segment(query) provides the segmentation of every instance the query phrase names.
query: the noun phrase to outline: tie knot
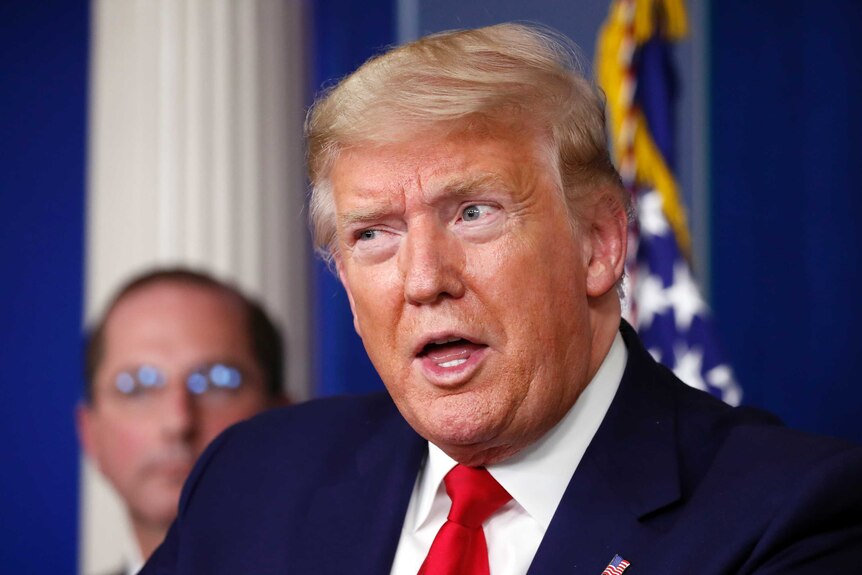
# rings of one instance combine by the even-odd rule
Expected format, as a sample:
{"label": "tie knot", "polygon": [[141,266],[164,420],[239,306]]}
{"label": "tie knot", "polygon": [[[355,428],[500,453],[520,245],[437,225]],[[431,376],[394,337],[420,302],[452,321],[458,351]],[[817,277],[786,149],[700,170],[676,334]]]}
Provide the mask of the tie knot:
{"label": "tie knot", "polygon": [[481,528],[482,524],[498,509],[512,498],[509,494],[490,474],[485,468],[473,468],[458,464],[444,478],[447,492],[452,502],[448,520],[472,529]]}

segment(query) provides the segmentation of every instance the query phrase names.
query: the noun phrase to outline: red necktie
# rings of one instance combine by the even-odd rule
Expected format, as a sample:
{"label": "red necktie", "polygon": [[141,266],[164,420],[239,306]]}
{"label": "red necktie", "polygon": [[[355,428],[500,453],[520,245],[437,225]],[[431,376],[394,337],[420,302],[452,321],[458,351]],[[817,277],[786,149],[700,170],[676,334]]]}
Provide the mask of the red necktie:
{"label": "red necktie", "polygon": [[447,492],[452,502],[447,521],[438,532],[418,575],[489,575],[488,551],[482,525],[494,512],[511,499],[510,495],[488,472],[485,468],[472,468],[458,464],[446,476],[444,480]]}

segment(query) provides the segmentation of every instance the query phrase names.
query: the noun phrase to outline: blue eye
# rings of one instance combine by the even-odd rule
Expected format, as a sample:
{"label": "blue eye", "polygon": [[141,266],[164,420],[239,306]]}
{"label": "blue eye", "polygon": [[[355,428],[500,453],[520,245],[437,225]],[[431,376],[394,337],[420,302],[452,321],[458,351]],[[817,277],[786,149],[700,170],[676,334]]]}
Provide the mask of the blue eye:
{"label": "blue eye", "polygon": [[375,238],[377,234],[377,230],[371,229],[367,230],[364,230],[359,233],[358,238],[361,241],[366,241],[371,240]]}
{"label": "blue eye", "polygon": [[462,213],[462,219],[465,221],[475,221],[481,218],[484,212],[486,211],[484,206],[478,205],[472,205],[465,207]]}

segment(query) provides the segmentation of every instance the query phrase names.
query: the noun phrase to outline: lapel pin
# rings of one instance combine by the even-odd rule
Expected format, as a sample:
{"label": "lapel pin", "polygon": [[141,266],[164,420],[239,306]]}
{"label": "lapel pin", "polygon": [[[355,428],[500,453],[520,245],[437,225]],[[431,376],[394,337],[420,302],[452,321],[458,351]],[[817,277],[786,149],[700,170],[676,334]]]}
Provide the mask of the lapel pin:
{"label": "lapel pin", "polygon": [[602,573],[602,575],[620,575],[630,566],[630,562],[622,558],[620,555],[616,554],[613,558],[609,564]]}

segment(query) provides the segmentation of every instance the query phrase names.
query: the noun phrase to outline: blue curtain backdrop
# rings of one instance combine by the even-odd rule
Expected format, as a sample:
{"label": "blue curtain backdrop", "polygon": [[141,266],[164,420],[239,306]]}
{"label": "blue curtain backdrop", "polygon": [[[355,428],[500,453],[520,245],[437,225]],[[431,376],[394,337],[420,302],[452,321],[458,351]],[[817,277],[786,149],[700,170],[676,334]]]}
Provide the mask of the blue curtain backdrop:
{"label": "blue curtain backdrop", "polygon": [[[313,4],[314,38],[314,63],[313,70],[314,92],[318,93],[355,69],[370,57],[396,42],[396,0],[368,0],[361,2],[346,0],[319,0]],[[316,393],[321,396],[382,390],[383,386],[364,350],[361,340],[355,333],[347,297],[338,279],[318,258],[314,265],[316,331],[315,336],[315,355]]]}
{"label": "blue curtain backdrop", "polygon": [[712,302],[726,348],[746,394],[745,402],[772,410],[796,428],[862,440],[862,357],[858,332],[862,319],[862,228],[859,221],[862,208],[862,122],[859,110],[862,93],[859,59],[862,54],[862,3],[857,0],[772,0],[766,1],[720,0],[711,5],[711,192]]}
{"label": "blue curtain backdrop", "polygon": [[22,2],[0,2],[0,277],[0,307],[3,330],[0,334],[0,363],[4,375],[0,390],[0,462],[0,570],[4,573],[75,573],[77,552],[78,452],[72,413],[81,389],[81,342],[86,92],[86,71],[88,55],[88,2],[81,0]]}

